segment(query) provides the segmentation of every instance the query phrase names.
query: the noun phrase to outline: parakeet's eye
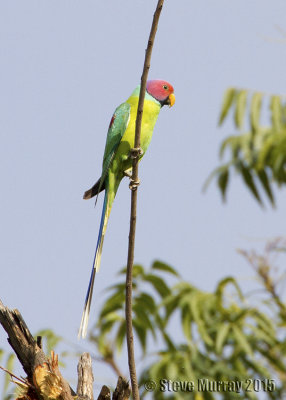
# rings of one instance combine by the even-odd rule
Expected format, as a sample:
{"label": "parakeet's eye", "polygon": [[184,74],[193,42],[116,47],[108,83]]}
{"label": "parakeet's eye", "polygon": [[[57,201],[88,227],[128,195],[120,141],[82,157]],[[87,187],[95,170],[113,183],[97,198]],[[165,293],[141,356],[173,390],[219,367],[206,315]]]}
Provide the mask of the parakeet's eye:
{"label": "parakeet's eye", "polygon": [[167,85],[163,85],[163,88],[166,90],[168,90],[168,86]]}

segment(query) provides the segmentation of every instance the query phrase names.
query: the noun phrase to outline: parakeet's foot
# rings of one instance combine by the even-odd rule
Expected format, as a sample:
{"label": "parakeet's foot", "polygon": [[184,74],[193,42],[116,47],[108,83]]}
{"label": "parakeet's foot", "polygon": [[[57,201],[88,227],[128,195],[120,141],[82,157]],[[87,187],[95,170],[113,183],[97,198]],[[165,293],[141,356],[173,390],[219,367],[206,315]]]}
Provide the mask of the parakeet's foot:
{"label": "parakeet's foot", "polygon": [[141,147],[137,147],[139,148],[132,148],[130,151],[130,158],[132,159],[141,157],[144,153]]}
{"label": "parakeet's foot", "polygon": [[137,189],[137,188],[140,184],[140,179],[138,178],[137,180],[133,180],[131,177],[130,180],[129,186],[130,190],[134,190],[133,191]]}
{"label": "parakeet's foot", "polygon": [[124,171],[123,175],[129,178],[130,180],[132,177],[132,168],[129,169],[125,171]]}

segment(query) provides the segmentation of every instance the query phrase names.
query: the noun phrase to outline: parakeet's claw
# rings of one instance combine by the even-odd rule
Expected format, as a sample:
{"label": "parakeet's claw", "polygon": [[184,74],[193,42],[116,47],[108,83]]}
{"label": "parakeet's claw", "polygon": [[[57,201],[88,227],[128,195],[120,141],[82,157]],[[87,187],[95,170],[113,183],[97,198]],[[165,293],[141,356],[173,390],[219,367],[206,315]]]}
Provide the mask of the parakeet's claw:
{"label": "parakeet's claw", "polygon": [[140,182],[139,177],[136,181],[132,179],[132,168],[129,169],[125,171],[124,172],[124,176],[128,177],[130,179],[129,188],[132,190],[136,190],[139,185],[140,185]]}
{"label": "parakeet's claw", "polygon": [[126,177],[128,177],[130,180],[132,177],[132,169],[127,169],[129,170],[124,171],[123,175]]}
{"label": "parakeet's claw", "polygon": [[137,147],[139,148],[132,148],[130,151],[130,158],[133,159],[141,157],[143,154],[144,153],[141,147]]}
{"label": "parakeet's claw", "polygon": [[131,177],[130,180],[129,186],[130,190],[133,190],[131,191],[137,190],[137,188],[140,184],[140,179],[138,178],[137,180],[133,180]]}

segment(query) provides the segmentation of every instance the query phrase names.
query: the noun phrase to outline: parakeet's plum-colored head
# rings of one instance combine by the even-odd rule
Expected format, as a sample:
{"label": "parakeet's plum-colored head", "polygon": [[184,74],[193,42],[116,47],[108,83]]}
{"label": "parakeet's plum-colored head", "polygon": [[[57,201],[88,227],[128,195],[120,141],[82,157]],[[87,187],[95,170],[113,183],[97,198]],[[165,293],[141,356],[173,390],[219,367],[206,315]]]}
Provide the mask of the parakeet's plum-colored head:
{"label": "parakeet's plum-colored head", "polygon": [[175,98],[173,86],[169,83],[163,80],[149,80],[146,85],[146,89],[148,93],[158,101],[160,102],[161,106],[167,105],[172,106],[173,106],[175,102]]}

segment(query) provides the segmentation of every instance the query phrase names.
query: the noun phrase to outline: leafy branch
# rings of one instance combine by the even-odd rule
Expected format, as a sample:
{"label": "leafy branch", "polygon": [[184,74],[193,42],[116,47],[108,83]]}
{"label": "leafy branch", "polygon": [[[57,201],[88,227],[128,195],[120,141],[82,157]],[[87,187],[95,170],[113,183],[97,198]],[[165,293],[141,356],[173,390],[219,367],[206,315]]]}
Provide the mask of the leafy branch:
{"label": "leafy branch", "polygon": [[[286,184],[286,96],[278,95],[271,95],[260,92],[254,92],[244,89],[229,88],[225,93],[219,119],[219,125],[223,124],[228,116],[232,114],[234,126],[239,133],[235,135],[228,136],[222,143],[220,149],[220,159],[227,152],[230,157],[228,162],[216,168],[209,177],[205,185],[205,188],[213,178],[217,178],[217,182],[223,198],[225,201],[231,169],[238,173],[256,200],[263,206],[261,191],[266,195],[272,205],[276,205],[273,192],[273,182],[279,187]],[[269,113],[267,118],[265,110],[265,105],[268,105]],[[246,116],[248,116],[248,125],[245,132]],[[267,121],[266,126],[260,121]]]}
{"label": "leafy branch", "polygon": [[[159,332],[154,328],[159,326],[161,334],[164,334],[164,322],[165,316],[171,312],[170,306],[162,307],[162,301],[171,294],[171,289],[164,278],[164,275],[178,279],[178,273],[171,267],[159,261],[155,261],[152,265],[150,269],[146,270],[140,265],[134,265],[133,272],[133,288],[134,294],[132,308],[132,318],[136,335],[138,339],[143,354],[146,354],[148,337],[152,337],[153,342],[157,339]],[[121,353],[126,335],[126,326],[124,313],[125,295],[124,290],[125,286],[123,280],[107,289],[110,294],[104,303],[97,322],[94,333],[91,337],[91,341],[95,343],[103,361],[110,365],[115,370],[109,360],[114,359],[116,352]],[[125,276],[127,270],[124,268],[119,273],[120,276]]]}
{"label": "leafy branch", "polygon": [[[274,286],[266,285],[256,269],[265,296],[259,301],[258,306],[250,305],[249,296],[244,294],[238,282],[232,277],[226,277],[219,282],[213,292],[202,291],[188,282],[182,280],[174,268],[157,260],[147,270],[140,265],[134,265],[133,294],[133,319],[135,331],[141,348],[141,357],[144,368],[138,381],[142,398],[147,394],[144,388],[144,382],[153,381],[159,384],[163,377],[174,380],[198,382],[201,378],[213,381],[242,381],[259,379],[269,383],[270,387],[266,391],[269,399],[280,399],[286,390],[286,355],[284,326],[286,318],[281,307],[283,301],[276,288],[275,282],[270,275],[273,259],[268,259],[268,282],[273,282]],[[117,364],[119,354],[123,347],[126,334],[124,320],[124,281],[110,287],[92,338],[103,360],[111,354]],[[166,392],[156,390],[153,394],[154,400],[190,398],[190,393],[176,393],[175,397],[168,396]],[[257,400],[256,392],[248,392],[245,385],[241,388],[244,399]],[[276,241],[275,248],[281,252],[285,251],[285,241]],[[237,398],[237,394],[228,392],[221,396],[226,400]],[[194,387],[194,399],[200,398],[199,387]],[[215,399],[215,395],[209,391],[204,398]],[[122,269],[119,275],[124,276],[126,270]],[[273,378],[277,383],[273,392]],[[268,247],[274,249],[274,243]],[[155,346],[149,345],[155,342]]]}

